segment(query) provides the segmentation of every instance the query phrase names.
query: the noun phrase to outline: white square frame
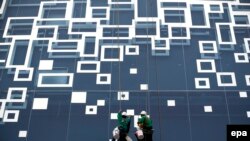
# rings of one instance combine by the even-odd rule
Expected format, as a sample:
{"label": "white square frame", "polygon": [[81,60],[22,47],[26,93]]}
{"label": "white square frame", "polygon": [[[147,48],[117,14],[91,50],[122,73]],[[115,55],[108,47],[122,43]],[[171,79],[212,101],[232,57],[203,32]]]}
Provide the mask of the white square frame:
{"label": "white square frame", "polygon": [[[210,82],[209,78],[195,78],[195,88],[198,89],[210,89]],[[199,84],[201,83],[199,82],[203,82],[202,81],[206,83],[205,84],[204,86]]]}
{"label": "white square frame", "polygon": [[[32,81],[34,70],[34,68],[23,68],[17,67],[15,73],[14,77],[14,81]],[[26,71],[30,71],[29,72],[28,78],[20,78],[18,77],[20,73],[20,71],[24,71],[22,70]]]}
{"label": "white square frame", "polygon": [[[247,53],[234,53],[235,62],[238,63],[249,63],[249,58]],[[244,57],[244,60],[240,60],[239,58],[240,56]]]}
{"label": "white square frame", "polygon": [[[100,60],[104,62],[119,62],[123,61],[124,57],[124,46],[120,45],[118,47],[118,45],[116,46],[101,46],[101,53]],[[119,58],[107,58],[109,59],[105,58],[105,50],[107,49],[119,49]]]}
{"label": "white square frame", "polygon": [[[21,111],[17,110],[5,110],[4,117],[3,118],[3,122],[18,122],[19,116],[19,112]],[[9,119],[8,116],[10,114],[14,114],[14,118],[13,119]]]}
{"label": "white square frame", "polygon": [[[100,71],[100,61],[78,61],[77,64],[77,73],[99,73]],[[92,64],[96,65],[96,69],[94,70],[87,70],[81,69],[81,66],[85,64],[88,64],[86,65],[91,64]]]}
{"label": "white square frame", "polygon": [[[72,73],[40,73],[38,77],[38,80],[37,87],[72,87],[73,85],[73,80],[74,74]],[[64,76],[69,77],[69,79],[68,84],[44,84],[43,85],[42,80],[44,76]]]}
{"label": "white square frame", "polygon": [[[218,72],[216,73],[217,83],[219,87],[232,87],[235,86],[233,87],[237,86],[235,74],[234,72]],[[231,83],[223,83],[221,77],[222,76],[230,76],[232,81]]]}
{"label": "white square frame", "polygon": [[[214,54],[218,53],[218,48],[216,42],[217,41],[199,41],[199,47],[200,53],[204,53],[208,54],[206,53],[210,54]],[[212,44],[213,49],[211,50],[205,50],[204,48],[204,44]]]}
{"label": "white square frame", "polygon": [[[27,94],[27,88],[23,87],[9,87],[7,95],[7,97],[6,101],[9,102],[18,102],[22,103],[25,102]],[[22,95],[21,99],[11,99],[12,93],[14,91],[22,91]]]}
{"label": "white square frame", "polygon": [[[139,46],[137,45],[126,45],[125,48],[125,55],[139,55]],[[135,49],[135,52],[130,52],[130,49]]]}
{"label": "white square frame", "polygon": [[[111,84],[111,74],[107,73],[103,73],[101,74],[97,74],[96,77],[96,84],[100,85],[101,84],[102,85],[106,85]],[[105,81],[101,81],[102,76],[103,77],[106,77],[108,79]]]}
{"label": "white square frame", "polygon": [[[197,68],[197,72],[200,73],[216,73],[216,69],[215,60],[213,59],[196,59]],[[212,68],[210,69],[202,69],[201,67],[202,63],[210,63]]]}

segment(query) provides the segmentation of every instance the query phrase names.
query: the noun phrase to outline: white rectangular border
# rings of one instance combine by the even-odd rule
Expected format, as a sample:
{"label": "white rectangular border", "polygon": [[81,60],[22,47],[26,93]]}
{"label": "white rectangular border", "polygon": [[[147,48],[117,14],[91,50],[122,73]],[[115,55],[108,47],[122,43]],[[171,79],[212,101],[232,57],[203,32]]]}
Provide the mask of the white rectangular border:
{"label": "white rectangular border", "polygon": [[[73,85],[73,80],[74,74],[72,73],[40,73],[38,78],[38,82],[37,87],[72,87]],[[42,84],[42,78],[45,76],[68,76],[69,78],[69,83],[67,84]]]}

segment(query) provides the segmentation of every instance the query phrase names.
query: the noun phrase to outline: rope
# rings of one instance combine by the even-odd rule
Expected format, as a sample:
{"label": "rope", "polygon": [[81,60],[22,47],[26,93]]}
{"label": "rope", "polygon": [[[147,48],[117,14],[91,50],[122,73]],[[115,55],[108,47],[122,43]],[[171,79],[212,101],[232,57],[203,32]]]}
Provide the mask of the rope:
{"label": "rope", "polygon": [[[190,132],[190,139],[191,141],[193,140],[192,137],[192,133],[191,122],[190,111],[189,104],[190,106],[189,101],[189,93],[190,92],[186,91],[187,99],[187,103],[188,105],[187,107],[189,120]],[[183,44],[183,40],[181,40],[181,44],[183,45],[181,45],[183,52],[183,59],[184,67],[185,79],[186,83],[185,81],[186,85],[185,83],[186,90],[188,89],[187,83],[187,79],[186,68],[185,55],[184,50],[185,52]],[[181,24],[182,26],[183,24],[181,21],[181,17],[179,17],[179,20]],[[183,35],[183,31],[181,27],[181,38]],[[179,15],[181,14],[179,9]],[[178,7],[180,6],[178,2]],[[187,30],[186,33],[187,37],[188,36],[187,34]]]}
{"label": "rope", "polygon": [[[162,134],[161,128],[162,129],[161,119],[162,115],[161,114],[160,99],[159,89],[158,78],[158,69],[157,56],[154,56],[154,60],[156,69],[156,84],[157,88],[156,91],[157,95],[158,107],[157,109],[159,114],[158,118],[159,122],[158,121],[159,125],[159,132],[160,136],[159,137],[160,141],[162,140],[161,134]],[[153,9],[151,5],[151,13],[153,13]],[[156,29],[157,31],[157,26]],[[159,26],[158,28],[160,28]],[[152,4],[152,1],[151,2]]]}
{"label": "rope", "polygon": [[[111,105],[112,91],[112,87],[110,84],[109,89],[109,114],[108,118],[109,116],[108,120],[108,138],[109,140],[110,130],[110,126],[109,125],[110,125],[111,111]],[[110,70],[112,75],[113,69],[113,62],[111,60],[110,66]],[[114,19],[115,16],[115,13],[113,13],[113,17],[112,21],[114,21],[115,17]],[[112,38],[114,34],[114,29],[112,29]],[[113,50],[111,50],[111,56],[113,56]],[[114,42],[114,39],[112,39],[112,46]]]}

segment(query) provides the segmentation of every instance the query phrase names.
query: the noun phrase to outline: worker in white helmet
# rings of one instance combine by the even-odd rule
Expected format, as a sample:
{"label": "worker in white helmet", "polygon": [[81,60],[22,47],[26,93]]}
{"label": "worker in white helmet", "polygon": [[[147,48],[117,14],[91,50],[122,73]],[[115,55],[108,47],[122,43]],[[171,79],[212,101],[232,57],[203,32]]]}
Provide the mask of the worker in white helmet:
{"label": "worker in white helmet", "polygon": [[[127,113],[125,112],[123,112],[120,110],[117,116],[118,120],[118,128],[120,132],[119,133],[119,137],[118,141],[132,141],[132,140],[128,135],[130,129],[131,115],[127,115]],[[114,137],[113,140],[114,141],[115,141]]]}
{"label": "worker in white helmet", "polygon": [[153,129],[152,124],[152,120],[147,116],[147,112],[145,111],[141,111],[140,116],[141,114],[141,118],[139,118],[137,123],[139,127],[143,132],[144,137],[143,139],[139,139],[136,135],[137,140],[140,141],[150,141],[154,140],[152,138],[153,132],[152,127]]}

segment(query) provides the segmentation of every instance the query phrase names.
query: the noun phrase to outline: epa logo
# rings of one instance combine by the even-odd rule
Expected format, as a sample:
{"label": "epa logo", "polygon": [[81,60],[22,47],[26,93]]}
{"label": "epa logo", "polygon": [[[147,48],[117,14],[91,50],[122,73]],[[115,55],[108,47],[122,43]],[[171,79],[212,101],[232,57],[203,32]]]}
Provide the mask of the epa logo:
{"label": "epa logo", "polygon": [[247,131],[232,131],[231,134],[231,136],[238,138],[242,136],[243,137],[247,137]]}
{"label": "epa logo", "polygon": [[249,138],[248,133],[250,133],[250,125],[228,125],[227,128],[227,141],[250,141],[250,136]]}

